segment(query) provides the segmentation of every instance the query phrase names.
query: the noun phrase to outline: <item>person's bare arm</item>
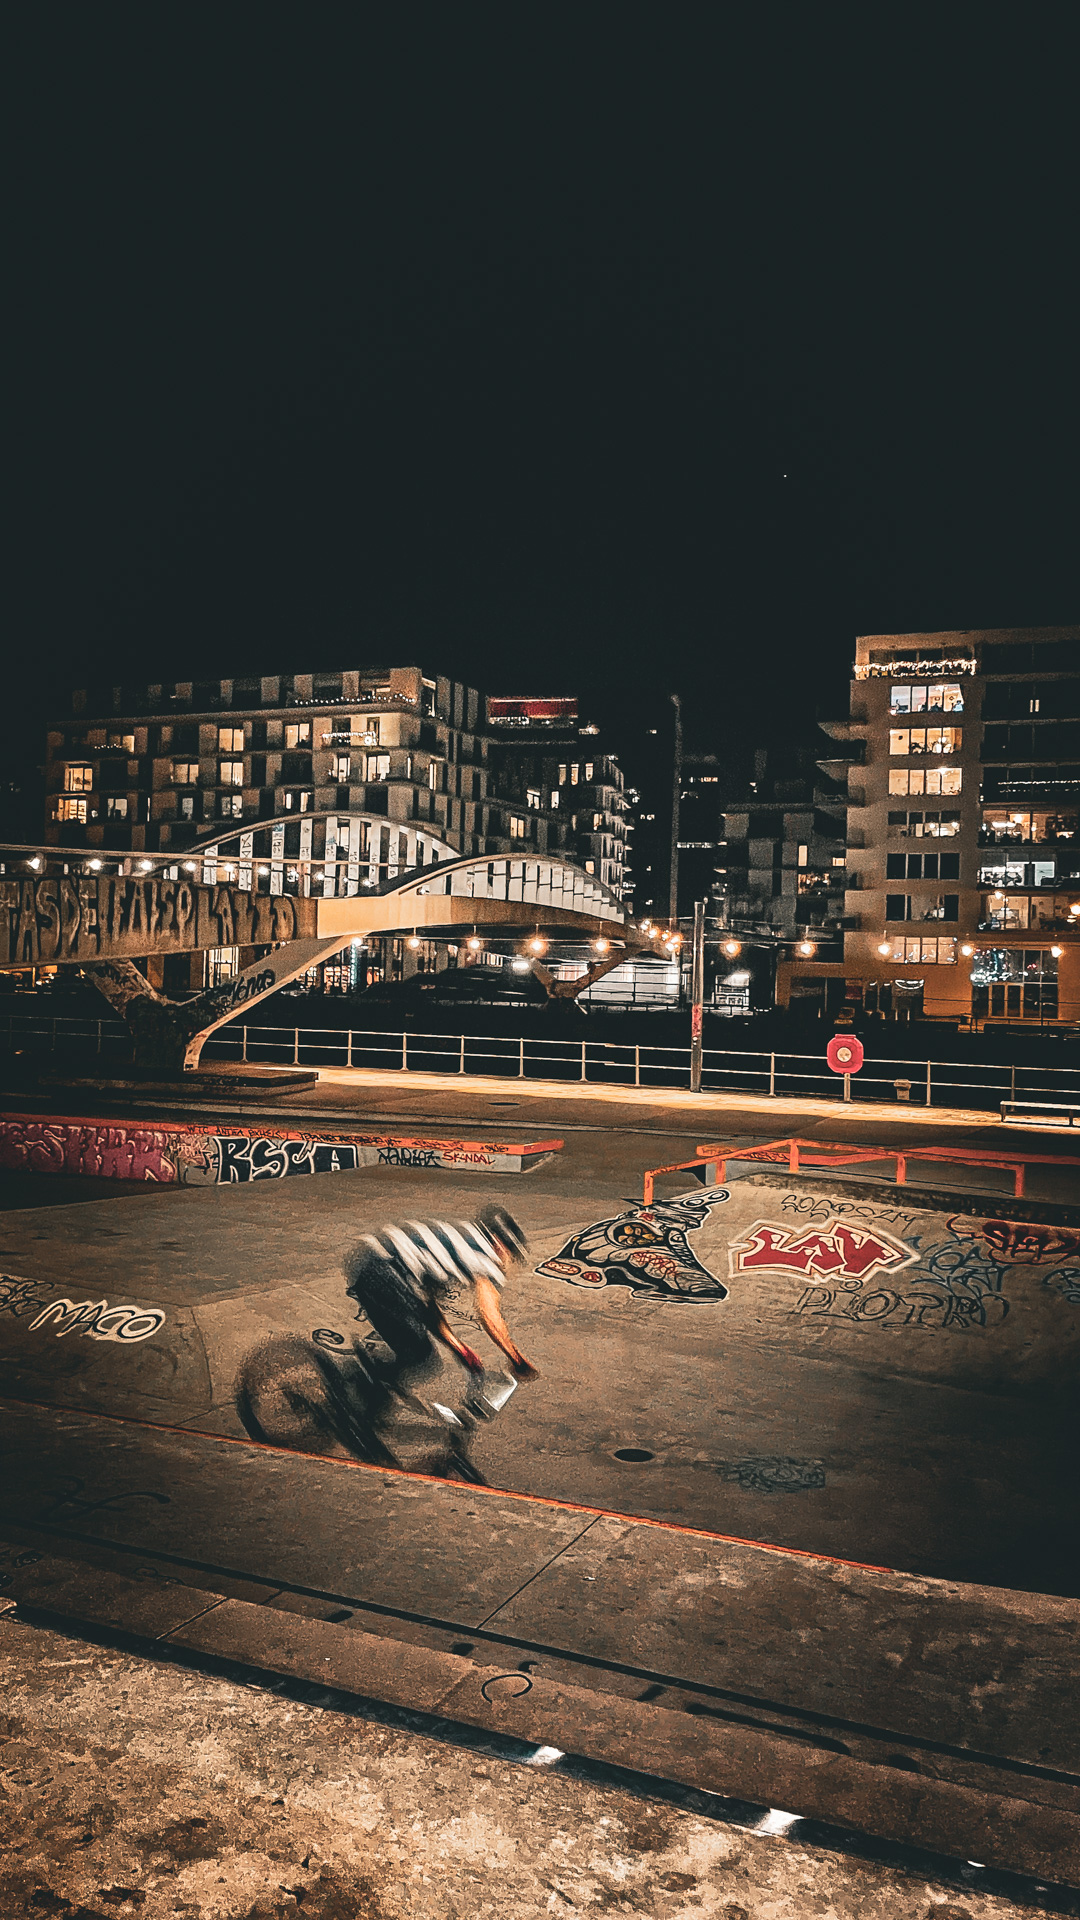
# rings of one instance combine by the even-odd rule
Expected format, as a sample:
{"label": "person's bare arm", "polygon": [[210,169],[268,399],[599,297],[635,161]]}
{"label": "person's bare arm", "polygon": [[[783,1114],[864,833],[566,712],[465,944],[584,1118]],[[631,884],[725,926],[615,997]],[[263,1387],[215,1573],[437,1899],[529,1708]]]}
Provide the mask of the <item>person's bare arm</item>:
{"label": "person's bare arm", "polygon": [[492,1281],[484,1276],[478,1276],[475,1283],[476,1304],[480,1323],[493,1342],[507,1355],[517,1376],[523,1380],[538,1377],[538,1369],[527,1361],[515,1344],[503,1318],[499,1291]]}
{"label": "person's bare arm", "polygon": [[471,1371],[482,1371],[482,1361],[474,1351],[458,1339],[441,1313],[438,1313],[433,1330],[437,1336]]}

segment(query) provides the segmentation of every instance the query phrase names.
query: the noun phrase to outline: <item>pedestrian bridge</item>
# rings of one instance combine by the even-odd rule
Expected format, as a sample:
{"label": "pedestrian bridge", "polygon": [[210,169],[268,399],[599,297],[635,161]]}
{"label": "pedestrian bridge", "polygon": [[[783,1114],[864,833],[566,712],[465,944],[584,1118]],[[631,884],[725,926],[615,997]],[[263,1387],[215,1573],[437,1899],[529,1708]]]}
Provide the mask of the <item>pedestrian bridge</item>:
{"label": "pedestrian bridge", "polygon": [[[512,942],[543,932],[600,941],[602,972],[638,945],[623,902],[600,880],[559,857],[530,855],[463,856],[428,835],[400,830],[394,861],[362,862],[327,832],[328,852],[289,856],[277,823],[260,830],[271,843],[262,858],[251,829],[175,855],[113,854],[48,847],[0,847],[0,971],[57,965],[78,965],[129,1024],[142,1062],[194,1066],[207,1034],[239,1012],[359,939],[397,935],[461,941],[472,932]],[[172,1003],[151,987],[135,961],[221,947],[262,950],[235,977],[183,1003]],[[537,958],[534,969],[549,981]]]}

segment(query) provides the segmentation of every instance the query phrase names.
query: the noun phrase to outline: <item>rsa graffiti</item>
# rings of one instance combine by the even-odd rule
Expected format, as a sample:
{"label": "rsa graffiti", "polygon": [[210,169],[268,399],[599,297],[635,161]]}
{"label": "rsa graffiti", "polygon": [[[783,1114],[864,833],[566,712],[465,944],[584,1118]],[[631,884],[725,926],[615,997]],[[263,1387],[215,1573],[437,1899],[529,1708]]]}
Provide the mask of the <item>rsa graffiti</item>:
{"label": "rsa graffiti", "polygon": [[259,1132],[241,1128],[227,1133],[190,1125],[143,1125],[68,1118],[35,1119],[22,1115],[0,1116],[0,1169],[191,1185],[248,1183],[300,1174],[348,1171],[373,1164],[421,1169],[467,1167],[497,1172],[526,1170],[562,1147],[561,1140],[515,1144],[403,1138],[374,1134],[311,1134],[287,1129]]}
{"label": "rsa graffiti", "polygon": [[167,1317],[164,1310],[127,1305],[110,1307],[107,1300],[74,1302],[68,1298],[49,1299],[43,1289],[46,1283],[0,1274],[0,1313],[28,1320],[27,1332],[50,1329],[58,1339],[72,1333],[98,1340],[127,1344],[144,1341],[159,1331]]}
{"label": "rsa graffiti", "polygon": [[594,1224],[571,1236],[558,1255],[539,1264],[535,1270],[541,1276],[563,1279],[576,1286],[594,1288],[619,1285],[660,1299],[718,1303],[727,1297],[728,1287],[701,1264],[687,1244],[687,1234],[704,1226],[712,1208],[726,1202],[730,1196],[727,1189],[717,1189],[707,1194],[686,1196],[672,1202],[638,1207]]}

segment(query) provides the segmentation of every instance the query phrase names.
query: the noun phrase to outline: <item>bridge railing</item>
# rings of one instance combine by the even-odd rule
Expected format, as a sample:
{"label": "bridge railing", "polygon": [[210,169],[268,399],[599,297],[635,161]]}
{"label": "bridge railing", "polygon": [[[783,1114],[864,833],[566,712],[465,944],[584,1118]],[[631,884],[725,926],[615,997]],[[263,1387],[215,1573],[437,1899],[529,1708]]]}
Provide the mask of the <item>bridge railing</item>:
{"label": "bridge railing", "polygon": [[[210,1036],[203,1050],[203,1061],[223,1060],[258,1065],[352,1068],[572,1082],[625,1087],[687,1088],[690,1080],[690,1047],[583,1039],[258,1025],[233,1022]],[[1080,1071],[1074,1066],[1041,1068],[994,1062],[869,1059],[853,1083],[853,1101],[995,1110],[1003,1100],[1080,1101]],[[702,1090],[842,1100],[843,1078],[827,1069],[822,1054],[707,1049],[703,1056]],[[0,1048],[76,1059],[121,1060],[130,1056],[130,1038],[122,1022],[107,1017],[99,1020],[11,1012],[0,1014]]]}

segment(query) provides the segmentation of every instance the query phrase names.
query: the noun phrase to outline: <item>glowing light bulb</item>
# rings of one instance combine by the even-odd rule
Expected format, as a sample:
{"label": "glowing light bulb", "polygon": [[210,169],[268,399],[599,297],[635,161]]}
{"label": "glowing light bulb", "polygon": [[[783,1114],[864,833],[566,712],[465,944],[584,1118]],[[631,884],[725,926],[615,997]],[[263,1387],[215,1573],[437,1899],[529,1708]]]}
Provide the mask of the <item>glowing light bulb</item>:
{"label": "glowing light bulb", "polygon": [[963,957],[971,957],[974,952],[973,944],[966,943],[961,945],[960,951]]}
{"label": "glowing light bulb", "polygon": [[144,872],[148,872],[152,870],[153,862],[149,860],[142,860],[139,864],[140,870]]}
{"label": "glowing light bulb", "polygon": [[468,940],[466,944],[469,951],[475,952],[480,950],[482,943],[479,937],[473,935]]}
{"label": "glowing light bulb", "polygon": [[877,950],[880,955],[887,957],[890,955],[891,949],[888,942],[881,942],[878,946]]}
{"label": "glowing light bulb", "polygon": [[41,867],[42,863],[41,858],[35,855],[29,859],[27,864],[35,871]]}
{"label": "glowing light bulb", "polygon": [[529,941],[529,950],[536,955],[540,955],[546,951],[546,942],[538,935]]}
{"label": "glowing light bulb", "polygon": [[190,861],[184,863],[184,869],[186,872],[193,873],[196,871],[196,863]]}
{"label": "glowing light bulb", "polygon": [[729,940],[724,943],[723,952],[730,957],[735,957],[741,952],[741,944],[737,941],[733,940]]}
{"label": "glowing light bulb", "polygon": [[610,942],[605,938],[598,938],[593,944],[595,951],[600,954],[606,954],[610,946]]}
{"label": "glowing light bulb", "polygon": [[103,864],[100,859],[94,859],[89,862],[89,869],[96,872],[101,870]]}
{"label": "glowing light bulb", "polygon": [[816,950],[815,944],[807,939],[799,943],[798,948],[799,953],[806,957],[812,956]]}
{"label": "glowing light bulb", "polygon": [[1062,957],[1063,949],[1061,946],[1056,945],[1051,947],[1050,952],[1053,957],[1058,958]]}
{"label": "glowing light bulb", "polygon": [[408,939],[406,943],[409,949],[414,950],[418,949],[421,944],[420,938],[414,933]]}

